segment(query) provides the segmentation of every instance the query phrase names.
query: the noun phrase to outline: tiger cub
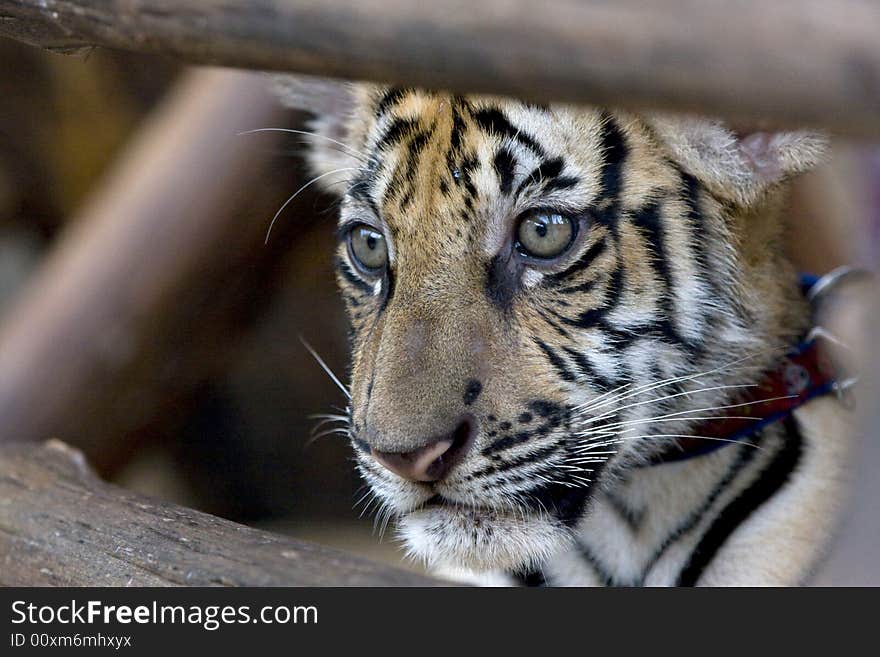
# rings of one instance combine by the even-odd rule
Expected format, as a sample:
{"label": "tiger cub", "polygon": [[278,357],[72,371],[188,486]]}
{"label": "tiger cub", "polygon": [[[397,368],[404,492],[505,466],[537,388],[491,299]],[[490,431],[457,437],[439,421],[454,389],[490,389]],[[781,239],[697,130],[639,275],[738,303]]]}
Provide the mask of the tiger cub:
{"label": "tiger cub", "polygon": [[810,355],[784,360],[812,328],[810,309],[784,247],[782,214],[787,181],[821,161],[826,141],[807,131],[737,135],[717,120],[557,105],[537,105],[509,99],[281,77],[278,85],[289,104],[318,112],[307,158],[325,189],[341,195],[337,276],[353,329],[348,429],[359,470],[386,516],[393,519],[409,554],[446,576],[489,584],[597,585],[787,585],[804,582],[827,546],[845,487],[848,417],[834,395],[812,394]]}

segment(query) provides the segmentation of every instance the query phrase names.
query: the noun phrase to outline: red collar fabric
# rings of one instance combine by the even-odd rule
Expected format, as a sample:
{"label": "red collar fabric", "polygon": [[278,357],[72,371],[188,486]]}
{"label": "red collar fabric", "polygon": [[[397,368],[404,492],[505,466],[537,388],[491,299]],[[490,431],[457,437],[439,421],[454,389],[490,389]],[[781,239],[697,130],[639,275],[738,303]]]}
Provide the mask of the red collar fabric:
{"label": "red collar fabric", "polygon": [[781,359],[776,368],[767,373],[759,385],[751,388],[747,393],[732,401],[726,411],[727,417],[705,421],[693,429],[693,437],[680,438],[666,450],[652,460],[651,465],[680,461],[704,455],[734,443],[744,441],[769,425],[787,418],[794,410],[816,397],[834,392],[836,387],[832,366],[815,339],[800,344],[795,350]]}

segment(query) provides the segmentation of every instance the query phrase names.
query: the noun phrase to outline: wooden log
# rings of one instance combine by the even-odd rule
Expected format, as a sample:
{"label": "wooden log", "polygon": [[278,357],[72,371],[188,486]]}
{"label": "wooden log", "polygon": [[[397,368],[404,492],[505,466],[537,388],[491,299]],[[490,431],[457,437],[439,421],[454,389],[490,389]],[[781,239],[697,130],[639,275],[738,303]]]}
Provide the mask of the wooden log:
{"label": "wooden log", "polygon": [[99,480],[89,469],[81,453],[54,439],[39,446],[17,443],[0,445],[0,585],[31,586],[49,585],[94,586],[437,586],[443,582],[403,570],[376,564],[343,552],[260,531],[189,509],[155,502]]}
{"label": "wooden log", "polygon": [[263,0],[245,3],[228,0],[0,0],[0,34],[58,50],[74,50],[94,45],[170,55],[192,62],[394,82],[436,88],[509,94],[531,99],[696,111],[742,120],[761,119],[826,126],[843,134],[880,137],[880,4],[871,0],[670,0],[660,3],[641,0],[481,0],[440,0],[418,4],[403,0]]}

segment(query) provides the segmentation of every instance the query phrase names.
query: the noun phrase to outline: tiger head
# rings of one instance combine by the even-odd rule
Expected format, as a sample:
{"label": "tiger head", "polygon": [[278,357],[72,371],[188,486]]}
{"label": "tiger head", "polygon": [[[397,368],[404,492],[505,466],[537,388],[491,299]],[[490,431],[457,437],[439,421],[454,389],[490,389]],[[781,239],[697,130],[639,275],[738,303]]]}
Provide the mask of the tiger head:
{"label": "tiger head", "polygon": [[[738,136],[721,123],[697,118],[634,114],[571,106],[541,106],[507,99],[360,85],[336,88],[332,101],[324,99],[309,153],[310,164],[329,190],[341,194],[337,275],[351,323],[350,435],[359,469],[383,507],[391,514],[410,553],[433,566],[516,571],[533,567],[568,541],[599,490],[669,445],[715,408],[728,405],[803,330],[806,313],[783,248],[780,210],[785,181],[816,163],[825,147],[820,136],[799,132]],[[300,89],[289,93],[295,105]]]}

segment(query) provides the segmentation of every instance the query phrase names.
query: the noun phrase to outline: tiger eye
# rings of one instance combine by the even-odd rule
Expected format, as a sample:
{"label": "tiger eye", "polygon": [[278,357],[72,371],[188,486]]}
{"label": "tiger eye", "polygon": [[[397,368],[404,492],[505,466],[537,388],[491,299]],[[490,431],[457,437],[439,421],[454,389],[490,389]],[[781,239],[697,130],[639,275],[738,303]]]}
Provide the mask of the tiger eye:
{"label": "tiger eye", "polygon": [[374,272],[384,269],[387,264],[387,246],[384,236],[373,228],[364,224],[358,224],[351,229],[348,236],[349,250],[352,257],[361,268],[370,272]]}
{"label": "tiger eye", "polygon": [[562,254],[573,242],[575,234],[575,223],[571,218],[557,213],[547,212],[539,212],[525,216],[517,226],[517,246],[522,253],[535,258],[550,259]]}

